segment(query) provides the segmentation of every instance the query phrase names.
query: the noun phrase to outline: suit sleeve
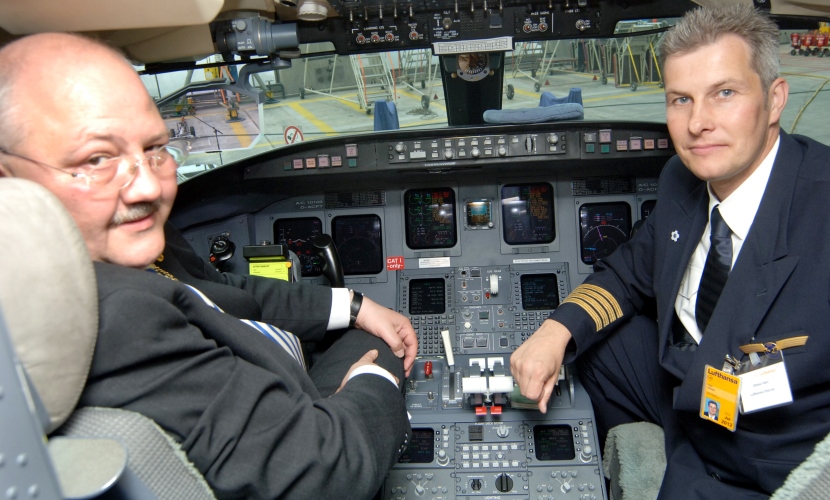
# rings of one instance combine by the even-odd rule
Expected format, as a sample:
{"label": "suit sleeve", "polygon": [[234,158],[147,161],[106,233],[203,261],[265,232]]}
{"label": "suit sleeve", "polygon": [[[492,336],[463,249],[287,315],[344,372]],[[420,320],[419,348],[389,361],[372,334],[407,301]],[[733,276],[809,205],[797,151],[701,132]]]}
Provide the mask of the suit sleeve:
{"label": "suit sleeve", "polygon": [[319,341],[325,333],[331,313],[332,301],[331,288],[301,283],[288,283],[282,280],[239,274],[221,273],[196,254],[192,247],[178,231],[168,222],[165,226],[166,244],[163,261],[158,265],[182,281],[194,286],[204,293],[227,313],[239,318],[266,322],[291,332],[304,341]]}
{"label": "suit sleeve", "polygon": [[171,281],[165,289],[151,292],[127,287],[113,289],[101,288],[100,283],[108,278],[99,272],[100,320],[98,342],[82,404],[126,409],[145,414],[174,436],[220,498],[339,498],[347,490],[351,498],[370,498],[379,488],[388,469],[395,463],[402,443],[410,431],[402,394],[383,377],[360,375],[347,383],[344,390],[328,398],[320,398],[309,378],[290,357],[264,337],[232,317],[206,307],[195,294]]}

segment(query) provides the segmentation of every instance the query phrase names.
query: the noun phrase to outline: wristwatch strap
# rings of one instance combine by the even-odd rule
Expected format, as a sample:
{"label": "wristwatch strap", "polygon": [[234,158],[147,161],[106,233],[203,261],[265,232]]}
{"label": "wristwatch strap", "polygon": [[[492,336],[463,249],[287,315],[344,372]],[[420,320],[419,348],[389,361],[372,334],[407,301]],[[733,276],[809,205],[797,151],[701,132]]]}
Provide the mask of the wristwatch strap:
{"label": "wristwatch strap", "polygon": [[350,303],[350,316],[349,327],[354,327],[357,319],[358,314],[362,305],[363,299],[363,295],[359,292],[352,290],[352,299]]}

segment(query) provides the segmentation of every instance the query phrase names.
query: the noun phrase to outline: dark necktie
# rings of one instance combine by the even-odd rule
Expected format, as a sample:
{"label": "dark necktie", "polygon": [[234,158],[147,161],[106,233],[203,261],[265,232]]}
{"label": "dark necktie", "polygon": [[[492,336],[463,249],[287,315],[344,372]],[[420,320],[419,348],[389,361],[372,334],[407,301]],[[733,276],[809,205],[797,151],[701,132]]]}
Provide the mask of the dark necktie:
{"label": "dark necktie", "polygon": [[710,247],[705,264],[697,295],[695,314],[697,324],[701,333],[704,333],[723,288],[728,278],[732,262],[732,251],[731,230],[721,216],[717,206],[712,211],[710,219],[711,228]]}

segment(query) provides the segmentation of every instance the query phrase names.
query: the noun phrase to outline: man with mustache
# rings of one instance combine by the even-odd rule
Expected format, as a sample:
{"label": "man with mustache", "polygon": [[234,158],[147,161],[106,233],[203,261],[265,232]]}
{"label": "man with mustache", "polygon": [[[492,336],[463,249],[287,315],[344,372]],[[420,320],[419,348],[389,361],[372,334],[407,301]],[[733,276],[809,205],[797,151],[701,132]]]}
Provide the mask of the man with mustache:
{"label": "man with mustache", "polygon": [[[75,219],[94,262],[98,282],[100,321],[95,353],[80,405],[123,408],[147,415],[174,437],[220,498],[338,498],[346,491],[355,498],[371,498],[407,442],[411,432],[399,384],[411,367],[417,347],[416,334],[406,318],[356,294],[350,305],[350,291],[314,286],[272,286],[267,280],[239,277],[234,290],[245,298],[227,299],[232,293],[214,290],[207,294],[154,265],[165,250],[164,227],[177,191],[176,168],[188,153],[186,143],[169,143],[168,129],[134,69],[119,53],[93,40],[70,34],[40,34],[18,40],[0,50],[0,67],[15,69],[0,73],[0,175],[37,181],[55,194]],[[277,319],[291,311],[296,320],[275,324],[310,342],[322,339],[328,328],[357,327],[347,332],[306,372],[293,337],[256,320]],[[253,318],[223,313],[222,307],[252,302],[263,309]]]}
{"label": "man with mustache", "polygon": [[[830,318],[830,228],[826,214],[830,211],[830,148],[807,138],[782,132],[779,122],[788,97],[788,83],[778,75],[780,44],[777,26],[750,5],[702,7],[690,12],[661,38],[660,53],[665,86],[667,124],[677,155],[666,164],[659,179],[657,208],[631,240],[595,266],[594,271],[511,357],[511,370],[524,395],[538,402],[543,413],[562,364],[576,359],[581,378],[592,397],[601,440],[613,425],[646,420],[664,428],[667,465],[659,497],[670,499],[767,498],[830,431],[830,371],[824,369],[830,345],[826,331]],[[781,390],[772,398],[741,392],[741,403],[757,411],[728,415],[721,394],[717,421],[709,419],[703,406],[714,377],[738,388],[728,372],[734,370],[748,388],[759,373],[778,378],[765,381]],[[656,307],[656,319],[643,313]],[[754,366],[767,366],[754,375]]]}

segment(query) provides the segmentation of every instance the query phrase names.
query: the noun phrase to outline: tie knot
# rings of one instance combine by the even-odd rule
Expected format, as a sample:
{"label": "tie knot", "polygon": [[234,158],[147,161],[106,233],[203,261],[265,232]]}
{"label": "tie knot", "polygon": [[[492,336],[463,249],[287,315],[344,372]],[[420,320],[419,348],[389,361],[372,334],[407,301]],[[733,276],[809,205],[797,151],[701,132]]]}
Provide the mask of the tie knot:
{"label": "tie knot", "polygon": [[712,211],[710,219],[711,229],[711,234],[713,238],[727,238],[731,236],[731,230],[720,214],[718,206],[715,206]]}

